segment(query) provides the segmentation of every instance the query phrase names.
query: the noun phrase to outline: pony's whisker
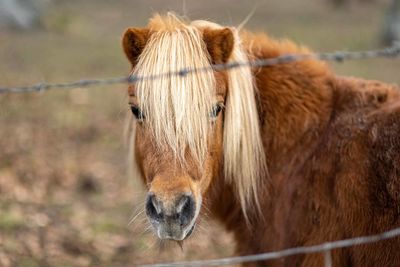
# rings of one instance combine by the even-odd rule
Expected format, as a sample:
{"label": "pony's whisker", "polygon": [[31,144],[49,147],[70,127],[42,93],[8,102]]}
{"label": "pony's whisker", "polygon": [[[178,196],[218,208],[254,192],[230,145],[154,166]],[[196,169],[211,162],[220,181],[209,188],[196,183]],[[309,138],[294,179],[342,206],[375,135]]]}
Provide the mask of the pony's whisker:
{"label": "pony's whisker", "polygon": [[140,211],[134,216],[133,217],[130,221],[129,220],[128,226],[132,224],[139,216],[145,212],[145,209],[144,209]]}

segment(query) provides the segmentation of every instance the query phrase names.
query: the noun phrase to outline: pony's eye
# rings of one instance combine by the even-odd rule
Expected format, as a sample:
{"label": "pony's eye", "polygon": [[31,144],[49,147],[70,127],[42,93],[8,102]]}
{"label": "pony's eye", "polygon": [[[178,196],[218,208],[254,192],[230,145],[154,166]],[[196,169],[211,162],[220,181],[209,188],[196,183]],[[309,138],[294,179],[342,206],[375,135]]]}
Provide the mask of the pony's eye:
{"label": "pony's eye", "polygon": [[217,103],[217,104],[213,106],[210,116],[211,116],[211,118],[215,119],[223,109],[224,107],[224,103],[222,102],[221,102]]}
{"label": "pony's eye", "polygon": [[131,110],[133,114],[139,121],[143,121],[145,117],[144,115],[138,106],[134,105],[131,105]]}

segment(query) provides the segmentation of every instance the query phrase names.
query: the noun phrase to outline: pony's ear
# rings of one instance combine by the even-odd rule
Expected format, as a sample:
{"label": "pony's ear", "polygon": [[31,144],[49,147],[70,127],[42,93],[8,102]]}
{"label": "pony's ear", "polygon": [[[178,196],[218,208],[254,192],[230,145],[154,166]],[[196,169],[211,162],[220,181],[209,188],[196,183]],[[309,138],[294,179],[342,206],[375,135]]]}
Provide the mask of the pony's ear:
{"label": "pony's ear", "polygon": [[232,31],[228,28],[221,29],[205,29],[203,33],[203,37],[205,44],[206,42],[207,49],[211,57],[213,64],[219,64],[227,62],[232,52],[234,45],[234,37]]}
{"label": "pony's ear", "polygon": [[135,64],[136,65],[138,57],[142,52],[145,46],[149,36],[149,30],[144,28],[128,28],[125,32],[123,36],[122,43],[124,51],[127,57],[134,67]]}

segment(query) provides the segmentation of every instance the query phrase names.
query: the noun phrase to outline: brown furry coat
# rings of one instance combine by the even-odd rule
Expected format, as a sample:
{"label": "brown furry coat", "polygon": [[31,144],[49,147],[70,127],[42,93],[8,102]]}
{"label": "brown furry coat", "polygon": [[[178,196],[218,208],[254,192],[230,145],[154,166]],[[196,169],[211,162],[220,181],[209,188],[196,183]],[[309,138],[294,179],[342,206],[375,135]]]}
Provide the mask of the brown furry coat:
{"label": "brown furry coat", "polygon": [[[243,255],[278,250],[292,247],[313,245],[336,240],[379,233],[400,226],[400,91],[398,87],[379,82],[334,76],[325,64],[317,61],[304,61],[259,69],[254,71],[259,91],[258,106],[262,128],[262,134],[268,162],[270,184],[262,190],[262,219],[253,214],[254,223],[247,228],[232,192],[222,180],[216,180],[209,200],[215,214],[236,237],[238,254]],[[400,266],[400,237],[387,241],[333,251],[333,266]],[[274,41],[262,36],[248,36],[247,41],[259,46],[251,48],[256,58],[267,58],[298,51],[291,43]],[[323,266],[324,259],[322,254],[294,256],[264,263],[247,264],[251,266]]]}

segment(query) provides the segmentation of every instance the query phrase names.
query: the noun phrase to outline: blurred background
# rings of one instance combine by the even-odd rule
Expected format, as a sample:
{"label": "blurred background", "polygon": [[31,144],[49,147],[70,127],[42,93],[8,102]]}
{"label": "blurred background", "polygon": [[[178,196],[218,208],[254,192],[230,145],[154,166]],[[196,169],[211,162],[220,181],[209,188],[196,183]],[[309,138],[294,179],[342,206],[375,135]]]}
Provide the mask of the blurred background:
{"label": "blurred background", "polygon": [[[93,87],[89,89],[79,88],[67,91],[57,90],[41,93],[0,95],[0,266],[133,266],[137,264],[176,260],[205,259],[233,255],[233,238],[212,220],[204,220],[193,236],[184,243],[183,249],[174,243],[160,244],[149,230],[144,214],[140,213],[130,225],[130,220],[143,210],[144,190],[138,179],[127,175],[127,156],[123,134],[128,102],[125,85]],[[0,0],[0,86],[21,86],[43,82],[64,82],[87,78],[102,78],[126,75],[130,67],[121,50],[121,35],[128,26],[144,26],[151,14],[170,10],[186,14],[193,19],[207,19],[228,25],[238,25],[254,10],[246,28],[257,31],[265,31],[276,38],[287,38],[318,51],[373,49],[400,39],[400,0],[249,0],[245,1],[221,0],[158,0],[84,0]],[[341,75],[356,76],[400,84],[400,60],[374,59],[330,65]]]}

